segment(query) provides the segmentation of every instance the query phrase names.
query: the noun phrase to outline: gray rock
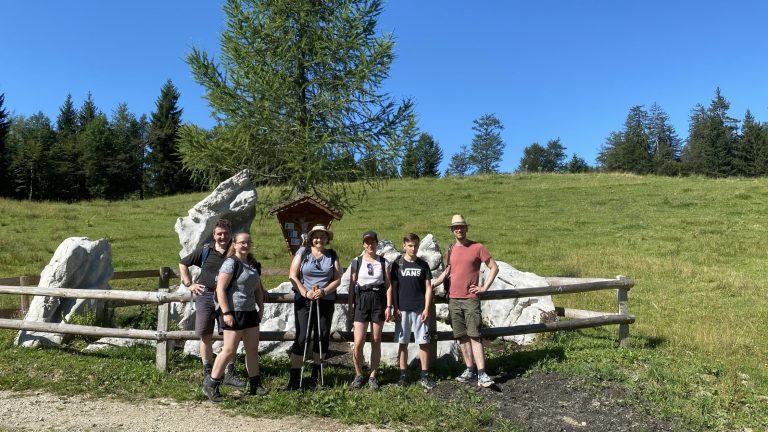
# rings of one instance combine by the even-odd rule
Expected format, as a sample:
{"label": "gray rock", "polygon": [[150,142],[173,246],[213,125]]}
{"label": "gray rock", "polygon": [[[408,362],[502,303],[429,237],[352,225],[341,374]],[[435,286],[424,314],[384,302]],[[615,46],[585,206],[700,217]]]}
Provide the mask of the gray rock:
{"label": "gray rock", "polygon": [[[39,287],[103,290],[111,289],[108,283],[113,273],[110,244],[104,239],[92,241],[85,237],[72,237],[64,240],[58,247],[49,263],[41,273]],[[115,318],[106,310],[103,300],[66,298],[43,296],[35,296],[25,317],[25,321],[31,321],[53,323],[70,322],[74,316],[88,310],[94,312],[98,323],[112,324]],[[23,330],[18,332],[15,341],[16,346],[35,347],[41,344],[48,345],[60,345],[65,339],[65,335],[56,333],[32,332]]]}
{"label": "gray rock", "polygon": [[90,344],[82,350],[85,352],[95,352],[110,348],[126,347],[140,345],[146,345],[154,347],[156,345],[156,341],[150,340],[125,338],[105,337],[107,338],[102,338]]}

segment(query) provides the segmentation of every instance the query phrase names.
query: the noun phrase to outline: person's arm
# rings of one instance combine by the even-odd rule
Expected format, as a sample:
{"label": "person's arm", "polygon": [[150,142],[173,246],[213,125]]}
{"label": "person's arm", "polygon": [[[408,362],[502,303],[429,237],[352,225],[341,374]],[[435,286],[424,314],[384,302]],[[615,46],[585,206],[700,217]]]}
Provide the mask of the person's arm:
{"label": "person's arm", "polygon": [[299,278],[299,271],[301,263],[301,255],[297,252],[294,256],[290,266],[289,275],[290,280],[293,285],[293,289],[302,297],[307,298],[307,291],[303,285],[302,281]]}
{"label": "person's arm", "polygon": [[355,290],[357,271],[358,270],[355,265],[356,260],[354,258],[350,265],[350,277],[348,289],[347,317],[348,325],[354,320],[355,298]]}
{"label": "person's arm", "polygon": [[388,321],[394,316],[394,307],[393,300],[394,302],[394,297],[391,279],[390,272],[391,268],[387,268],[386,263],[384,270],[383,268],[386,291],[387,307],[385,313],[385,320]]}
{"label": "person's arm", "polygon": [[234,324],[233,313],[228,302],[227,293],[227,289],[234,274],[219,271],[217,279],[216,293],[218,302],[225,324],[230,327]]}
{"label": "person's arm", "polygon": [[490,287],[499,271],[498,265],[492,257],[484,262],[489,270],[488,276],[486,278],[482,287],[478,287],[475,285],[470,286],[469,292],[475,294],[481,293],[487,291]]}
{"label": "person's arm", "polygon": [[205,290],[205,286],[201,284],[195,283],[192,279],[189,267],[184,260],[189,260],[192,255],[186,257],[183,261],[179,263],[179,270],[180,280],[182,284],[188,288],[193,294],[198,295],[202,294]]}
{"label": "person's arm", "polygon": [[430,307],[432,303],[433,295],[433,291],[432,284],[430,278],[426,278],[425,283],[425,304],[424,309],[421,314],[421,322],[427,322],[429,315]]}
{"label": "person's arm", "polygon": [[255,290],[255,300],[259,310],[259,316],[260,322],[263,318],[265,298],[267,294],[266,290],[263,287],[262,281],[261,281],[260,276],[257,280],[257,284]]}
{"label": "person's arm", "polygon": [[391,282],[392,290],[392,304],[394,307],[394,316],[396,317],[400,315],[399,306],[399,281],[397,277],[397,273],[400,269],[396,262],[392,264],[391,269],[389,273]]}

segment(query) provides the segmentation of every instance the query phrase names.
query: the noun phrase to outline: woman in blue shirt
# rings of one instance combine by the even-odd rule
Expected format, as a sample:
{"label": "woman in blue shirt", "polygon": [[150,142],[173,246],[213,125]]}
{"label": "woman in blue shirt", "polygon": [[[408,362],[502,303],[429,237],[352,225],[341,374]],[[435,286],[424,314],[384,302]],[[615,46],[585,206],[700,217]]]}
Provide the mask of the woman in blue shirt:
{"label": "woman in blue shirt", "polygon": [[[287,390],[296,390],[300,388],[301,379],[300,375],[304,357],[304,347],[310,332],[314,330],[312,349],[314,362],[310,382],[310,387],[316,386],[323,358],[320,358],[320,352],[327,356],[330,337],[330,328],[335,307],[336,293],[341,277],[341,268],[335,250],[325,248],[333,238],[333,233],[323,225],[315,225],[308,233],[309,246],[300,248],[294,256],[290,267],[289,276],[295,292],[294,311],[296,334],[291,351],[291,368]],[[319,329],[316,321],[319,308]],[[310,320],[310,310],[313,311]]]}

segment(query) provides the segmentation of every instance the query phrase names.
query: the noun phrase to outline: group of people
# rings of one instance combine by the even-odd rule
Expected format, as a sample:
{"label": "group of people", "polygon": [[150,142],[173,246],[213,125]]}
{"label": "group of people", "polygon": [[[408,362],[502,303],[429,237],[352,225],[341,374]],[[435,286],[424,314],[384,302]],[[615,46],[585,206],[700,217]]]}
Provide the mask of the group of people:
{"label": "group of people", "polygon": [[[421,367],[419,385],[431,391],[436,385],[429,375],[429,340],[428,322],[434,287],[445,284],[449,299],[449,310],[455,338],[459,341],[466,370],[457,377],[457,381],[488,387],[494,383],[486,372],[481,334],[481,310],[478,295],[489,288],[498,272],[498,265],[484,246],[467,238],[468,224],[462,215],[454,215],[449,226],[456,241],[448,249],[444,272],[434,280],[428,264],[416,255],[421,241],[418,235],[409,232],[403,239],[403,254],[391,263],[377,255],[378,237],[375,231],[367,231],[362,236],[363,253],[351,262],[347,320],[354,333],[352,354],[355,372],[350,388],[357,389],[367,384],[370,389],[379,389],[377,376],[381,355],[382,330],[385,321],[395,321],[395,339],[399,344],[400,386],[408,385],[407,362],[411,334],[419,347]],[[233,363],[240,340],[244,343],[249,392],[253,395],[265,395],[269,392],[261,385],[258,351],[259,330],[266,293],[259,275],[260,269],[252,254],[253,243],[247,231],[231,235],[231,223],[221,218],[214,227],[213,241],[179,260],[181,282],[195,295],[196,318],[195,331],[200,340],[200,354],[204,370],[203,393],[213,402],[222,402],[221,385],[244,387],[247,383],[237,377]],[[341,275],[339,256],[327,246],[333,239],[333,232],[323,225],[315,225],[307,234],[306,244],[295,253],[288,273],[294,292],[295,339],[290,350],[291,370],[286,390],[303,389],[303,366],[311,343],[313,363],[307,388],[325,386],[322,369],[329,347],[332,321]],[[223,349],[213,363],[212,342],[215,321],[224,335]],[[369,329],[371,349],[368,377],[363,376],[363,347]],[[490,270],[483,283],[479,284],[480,267],[483,262]],[[193,264],[201,269],[199,277],[193,282],[189,269]]]}

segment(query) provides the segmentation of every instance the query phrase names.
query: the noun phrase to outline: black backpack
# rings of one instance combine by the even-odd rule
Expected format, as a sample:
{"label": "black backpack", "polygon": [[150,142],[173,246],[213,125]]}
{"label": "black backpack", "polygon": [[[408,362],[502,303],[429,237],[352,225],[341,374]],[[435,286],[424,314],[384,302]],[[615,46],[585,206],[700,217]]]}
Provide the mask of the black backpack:
{"label": "black backpack", "polygon": [[[358,289],[359,285],[357,281],[358,281],[358,274],[362,266],[362,259],[363,261],[362,255],[357,257],[352,261],[350,277],[350,286],[352,286],[355,294],[358,294]],[[382,266],[382,274],[382,275],[386,284],[386,277],[383,273],[386,272],[386,265],[387,261],[383,256],[377,255],[377,257]],[[398,258],[402,259],[402,255]]]}
{"label": "black backpack", "polygon": [[[450,273],[448,273],[443,281],[443,287],[445,291],[445,297],[447,298],[449,295],[450,285],[451,281],[450,277]],[[450,258],[452,249],[455,243],[453,243],[449,245],[447,252],[446,269],[450,266]]]}

